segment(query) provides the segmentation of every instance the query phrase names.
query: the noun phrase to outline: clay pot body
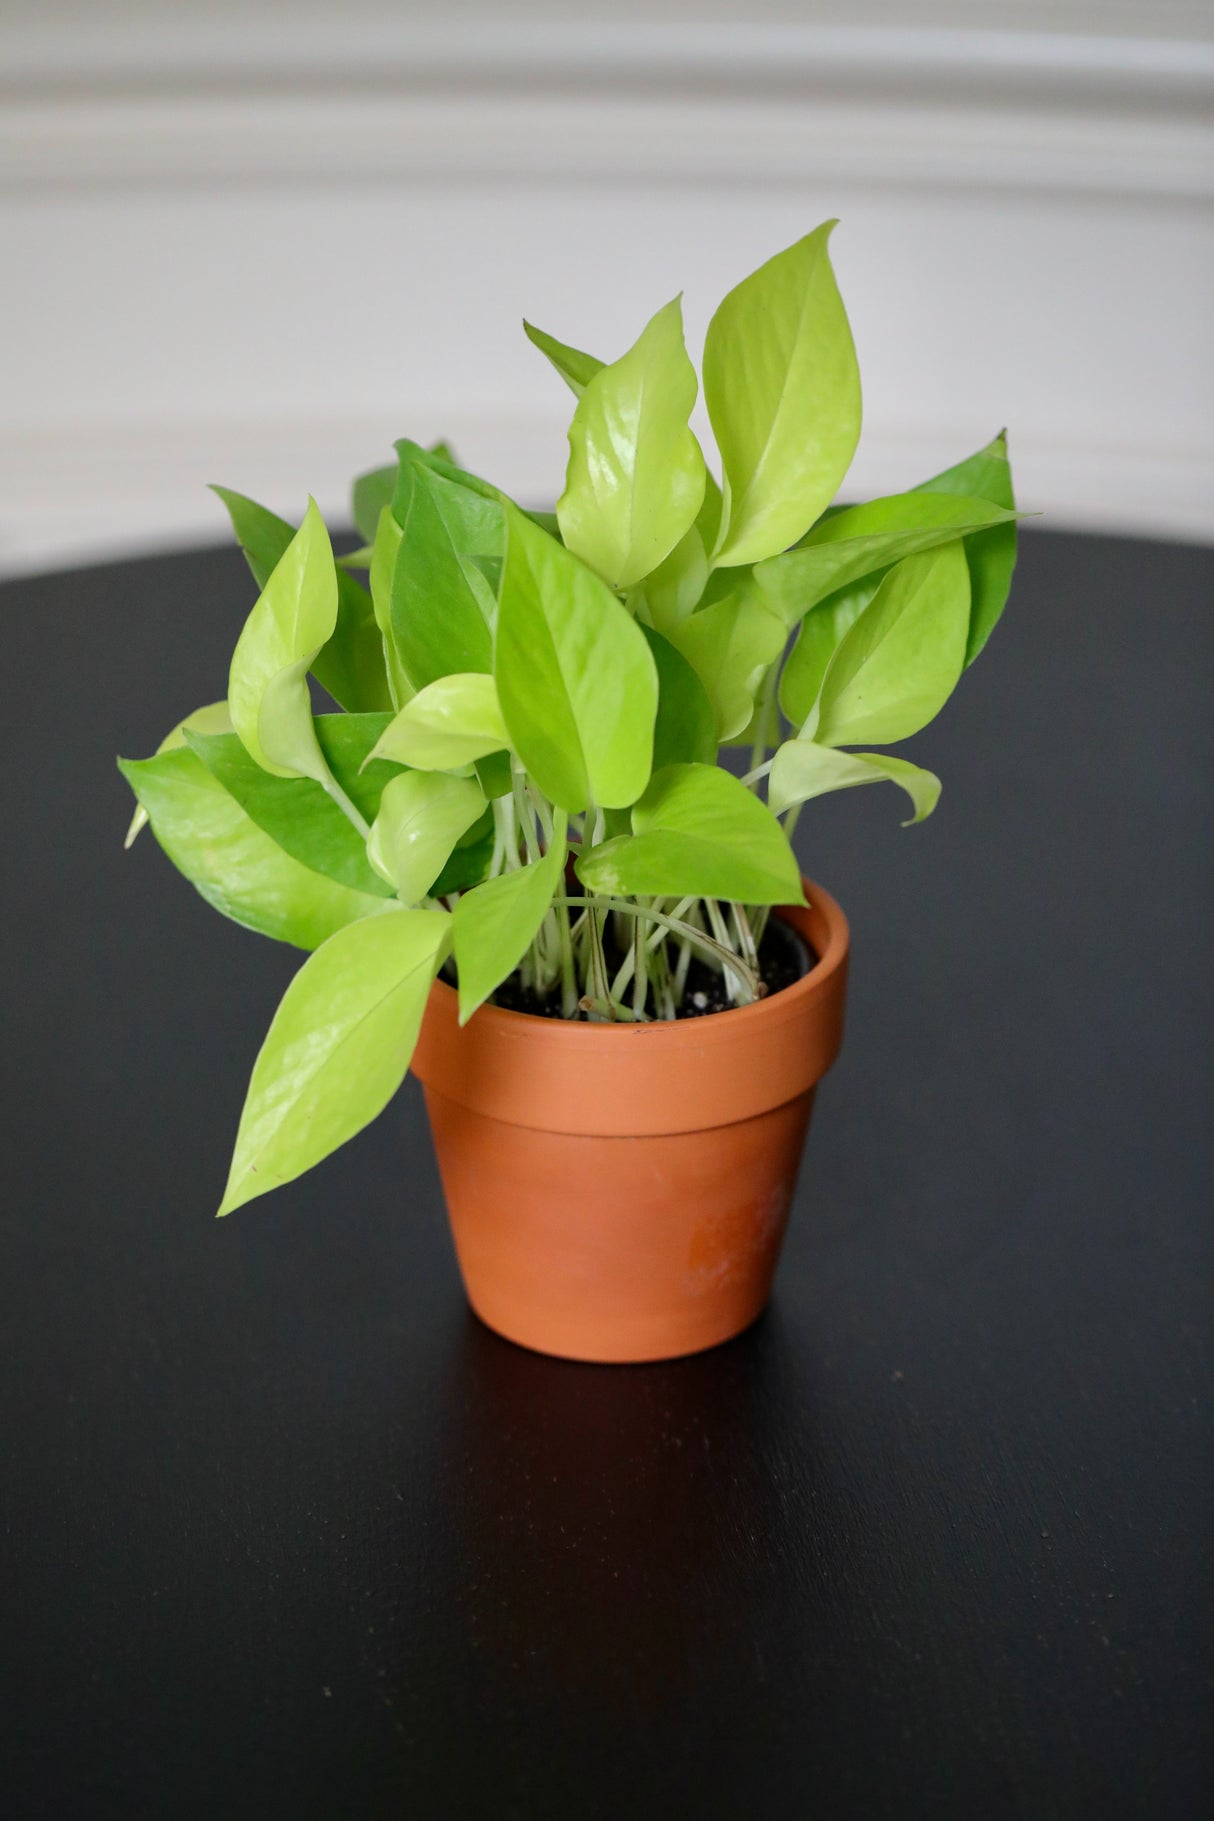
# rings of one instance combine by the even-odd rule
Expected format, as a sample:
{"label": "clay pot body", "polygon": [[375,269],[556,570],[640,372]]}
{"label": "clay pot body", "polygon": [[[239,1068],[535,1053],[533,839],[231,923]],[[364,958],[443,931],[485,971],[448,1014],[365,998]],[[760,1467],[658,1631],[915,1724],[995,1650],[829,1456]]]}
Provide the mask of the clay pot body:
{"label": "clay pot body", "polygon": [[541,1352],[590,1361],[646,1361],[693,1353],[732,1338],[757,1318],[769,1297],[817,1085],[841,1043],[848,942],[846,919],[830,895],[806,880],[808,907],[778,911],[809,943],[818,961],[797,983],[751,1006],[673,1023],[591,1025],[529,1016],[485,1005],[460,1029],[455,991],[440,980],[432,992],[413,1066],[424,1088],[460,1268],[471,1306],[486,1324],[511,1340]]}

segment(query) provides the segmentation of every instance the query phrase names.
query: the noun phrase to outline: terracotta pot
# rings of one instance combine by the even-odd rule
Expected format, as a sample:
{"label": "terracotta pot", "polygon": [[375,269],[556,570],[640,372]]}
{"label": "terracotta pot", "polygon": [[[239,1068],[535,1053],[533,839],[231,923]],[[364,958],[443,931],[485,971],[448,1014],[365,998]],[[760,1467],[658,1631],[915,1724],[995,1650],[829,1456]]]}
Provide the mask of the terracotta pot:
{"label": "terracotta pot", "polygon": [[826,892],[806,880],[810,908],[777,912],[802,934],[819,960],[798,982],[751,1006],[675,1023],[600,1025],[562,1022],[485,1006],[460,1030],[455,990],[441,981],[434,986],[412,1068],[422,1080],[460,1268],[470,1304],[486,1325],[519,1344],[548,1354],[589,1361],[645,1361],[691,1354],[734,1337],[758,1317],[768,1300],[817,1084],[839,1051],[849,938],[843,911]]}

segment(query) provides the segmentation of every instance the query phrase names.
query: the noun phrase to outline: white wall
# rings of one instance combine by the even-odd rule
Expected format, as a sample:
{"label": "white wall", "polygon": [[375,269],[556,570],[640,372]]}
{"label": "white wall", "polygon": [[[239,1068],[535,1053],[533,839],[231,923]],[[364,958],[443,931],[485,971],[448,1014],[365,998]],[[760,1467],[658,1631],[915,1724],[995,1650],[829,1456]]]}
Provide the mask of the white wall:
{"label": "white wall", "polygon": [[0,13],[0,569],[222,534],[205,482],[217,478],[295,511],[309,489],[340,518],[348,474],[386,457],[395,435],[451,435],[462,457],[529,500],[554,496],[563,470],[566,394],[518,331],[522,314],[610,358],[670,294],[683,288],[693,349],[722,291],[759,261],[828,214],[842,217],[833,247],[866,378],[866,429],[849,493],[907,484],[1009,425],[1023,498],[1053,522],[1206,537],[1214,534],[1214,383],[1207,349],[1214,264],[1214,53],[1208,8],[1173,4],[922,7],[684,4],[661,9],[620,0],[605,18],[532,4],[233,8],[202,0],[168,9],[122,0],[49,6]]}

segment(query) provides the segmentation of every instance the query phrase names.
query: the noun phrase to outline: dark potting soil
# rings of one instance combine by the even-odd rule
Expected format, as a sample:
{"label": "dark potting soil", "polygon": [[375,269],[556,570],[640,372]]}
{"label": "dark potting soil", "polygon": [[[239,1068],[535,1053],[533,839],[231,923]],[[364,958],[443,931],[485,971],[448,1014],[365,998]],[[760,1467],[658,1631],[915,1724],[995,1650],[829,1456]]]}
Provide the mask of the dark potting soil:
{"label": "dark potting soil", "polygon": [[[767,996],[792,985],[816,964],[817,958],[799,934],[779,918],[770,918],[757,952],[761,976]],[[688,970],[683,1002],[677,1014],[679,1020],[712,1014],[731,1009],[722,976],[700,958],[694,958]],[[509,1010],[552,1018],[560,1017],[560,996],[557,992],[544,1003],[531,988],[524,988],[516,973],[501,985],[492,996],[492,1002]],[[609,938],[605,946],[609,975],[617,970],[623,958]]]}

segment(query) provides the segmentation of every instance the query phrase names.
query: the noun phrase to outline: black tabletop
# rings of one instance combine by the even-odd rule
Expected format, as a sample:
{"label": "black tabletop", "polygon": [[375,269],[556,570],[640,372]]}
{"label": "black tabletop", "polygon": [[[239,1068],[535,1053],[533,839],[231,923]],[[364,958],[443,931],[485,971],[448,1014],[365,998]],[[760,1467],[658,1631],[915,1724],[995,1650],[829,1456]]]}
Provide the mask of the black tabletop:
{"label": "black tabletop", "polygon": [[0,1685],[5,1816],[268,1817],[1198,1817],[1211,1802],[1211,1032],[1213,552],[1030,532],[1008,618],[940,722],[911,746],[946,782],[934,820],[905,832],[893,791],[852,792],[807,808],[797,834],[806,867],[843,900],[854,932],[848,1040],[819,1101],[775,1301],[754,1331],[712,1354],[662,1367],[606,1368],[551,1362],[498,1341],[464,1310],[417,1084],[367,1133],[308,1178],[218,1224],[213,1219],[251,1061],[297,956],[219,920],[147,838],[122,853],[130,802],[113,757],[148,753],[173,720],[224,693],[228,653],[252,592],[239,555],[206,551],[9,584],[0,593],[6,665],[3,1323]]}

